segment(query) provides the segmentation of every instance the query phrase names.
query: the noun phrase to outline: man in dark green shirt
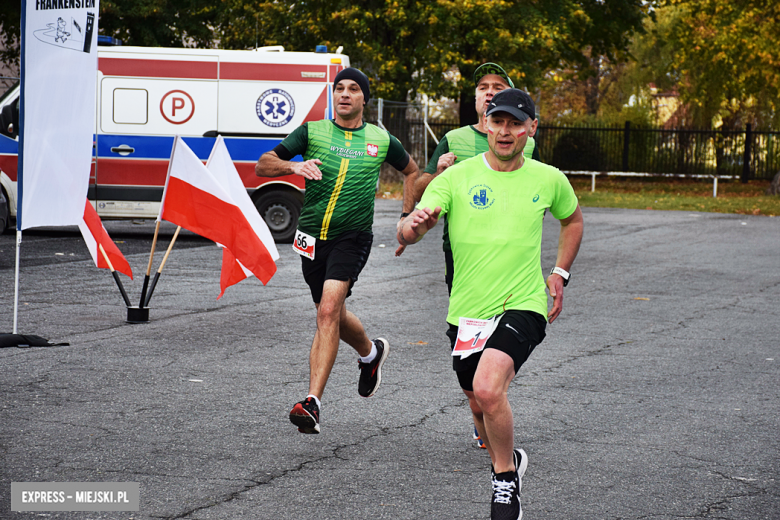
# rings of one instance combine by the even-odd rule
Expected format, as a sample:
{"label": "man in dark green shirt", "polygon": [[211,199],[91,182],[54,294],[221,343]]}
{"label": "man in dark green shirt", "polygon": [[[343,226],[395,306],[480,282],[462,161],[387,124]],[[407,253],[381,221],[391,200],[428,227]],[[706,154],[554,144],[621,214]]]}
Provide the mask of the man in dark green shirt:
{"label": "man in dark green shirt", "polygon": [[[334,80],[335,119],[308,122],[294,131],[273,150],[260,157],[255,169],[258,176],[273,177],[295,174],[307,179],[304,202],[293,247],[302,257],[302,270],[317,309],[317,327],[310,353],[310,372],[309,395],[292,408],[290,419],[302,433],[319,433],[322,395],[336,358],[340,339],[352,346],[359,355],[360,376],[358,388],[360,396],[369,397],[375,393],[381,381],[381,369],[390,348],[384,338],[369,339],[359,319],[346,309],[345,301],[367,260],[373,239],[372,228],[376,185],[382,163],[387,162],[404,175],[404,212],[412,211],[414,181],[419,175],[418,167],[397,139],[384,130],[363,121],[364,106],[370,96],[368,78],[358,69],[346,68]],[[303,156],[303,162],[290,162],[297,155]]]}

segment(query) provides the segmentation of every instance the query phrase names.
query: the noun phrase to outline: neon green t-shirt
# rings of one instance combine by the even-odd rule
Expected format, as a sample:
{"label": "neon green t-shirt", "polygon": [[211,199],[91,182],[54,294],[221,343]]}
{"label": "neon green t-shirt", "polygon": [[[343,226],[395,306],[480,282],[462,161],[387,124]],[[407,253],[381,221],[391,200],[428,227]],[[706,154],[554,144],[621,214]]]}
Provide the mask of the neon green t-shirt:
{"label": "neon green t-shirt", "polygon": [[521,168],[511,172],[498,172],[488,166],[483,153],[449,168],[430,183],[417,207],[433,209],[439,205],[448,222],[454,262],[454,278],[447,319],[448,323],[457,325],[460,317],[486,319],[510,309],[533,311],[547,317],[546,285],[540,262],[543,217],[547,208],[556,219],[568,218],[577,209],[577,198],[567,178],[556,168],[528,158]]}

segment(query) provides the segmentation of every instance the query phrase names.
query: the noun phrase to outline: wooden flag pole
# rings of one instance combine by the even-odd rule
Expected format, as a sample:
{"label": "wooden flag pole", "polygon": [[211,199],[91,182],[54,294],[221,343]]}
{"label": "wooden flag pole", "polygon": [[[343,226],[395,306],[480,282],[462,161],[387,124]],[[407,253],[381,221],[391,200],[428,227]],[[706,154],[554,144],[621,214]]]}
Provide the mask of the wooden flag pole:
{"label": "wooden flag pole", "polygon": [[156,285],[162,271],[172,250],[174,244],[176,240],[181,229],[181,226],[178,226],[169,245],[165,255],[155,275],[151,285],[147,296],[143,306],[147,307],[151,298]]}
{"label": "wooden flag pole", "polygon": [[149,282],[153,260],[154,253],[156,248],[156,243],[161,222],[159,219],[156,224],[150,255],[147,269],[142,288],[141,297],[139,304],[139,308],[143,308],[146,297],[147,289]]}
{"label": "wooden flag pole", "polygon": [[102,245],[103,244],[98,244],[100,252],[108,265],[113,277],[115,280],[127,307],[130,307],[131,305],[127,294],[120,279]]}

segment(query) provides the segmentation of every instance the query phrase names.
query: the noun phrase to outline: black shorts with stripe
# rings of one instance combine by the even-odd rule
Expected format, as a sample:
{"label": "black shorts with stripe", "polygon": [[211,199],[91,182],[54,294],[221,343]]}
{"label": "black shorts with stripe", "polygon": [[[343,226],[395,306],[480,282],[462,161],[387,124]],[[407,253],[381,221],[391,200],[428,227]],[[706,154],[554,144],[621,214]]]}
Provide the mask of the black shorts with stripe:
{"label": "black shorts with stripe", "polygon": [[[504,314],[495,330],[486,343],[485,349],[492,348],[506,353],[513,359],[515,372],[516,373],[533,351],[536,346],[544,340],[547,321],[543,316],[533,311],[515,310],[509,310]],[[464,390],[473,391],[473,380],[482,352],[478,352],[462,359],[453,355],[453,368],[456,372],[460,385]],[[450,324],[446,333],[453,349],[457,338],[458,326]]]}

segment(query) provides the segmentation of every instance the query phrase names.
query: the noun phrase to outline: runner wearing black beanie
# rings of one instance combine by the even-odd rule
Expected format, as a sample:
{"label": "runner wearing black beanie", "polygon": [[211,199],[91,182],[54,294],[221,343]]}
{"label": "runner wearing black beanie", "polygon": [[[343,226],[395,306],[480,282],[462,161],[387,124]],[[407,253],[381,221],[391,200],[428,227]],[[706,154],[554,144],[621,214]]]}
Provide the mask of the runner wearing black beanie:
{"label": "runner wearing black beanie", "polygon": [[364,104],[368,103],[370,96],[369,80],[363,72],[355,68],[349,67],[338,73],[333,82],[333,90],[335,90],[337,84],[344,79],[354,80],[360,87],[364,96]]}

